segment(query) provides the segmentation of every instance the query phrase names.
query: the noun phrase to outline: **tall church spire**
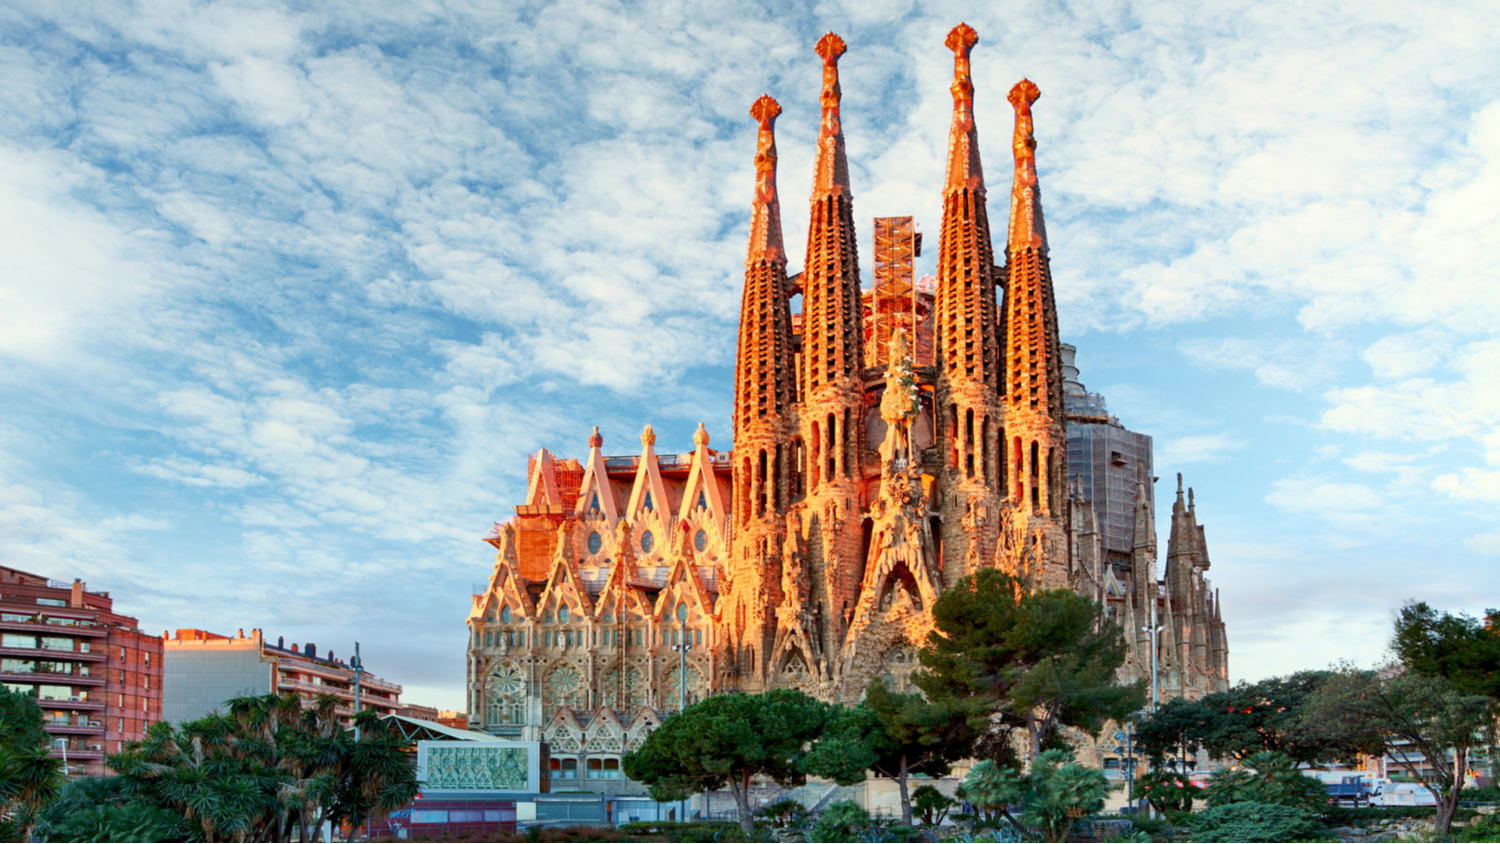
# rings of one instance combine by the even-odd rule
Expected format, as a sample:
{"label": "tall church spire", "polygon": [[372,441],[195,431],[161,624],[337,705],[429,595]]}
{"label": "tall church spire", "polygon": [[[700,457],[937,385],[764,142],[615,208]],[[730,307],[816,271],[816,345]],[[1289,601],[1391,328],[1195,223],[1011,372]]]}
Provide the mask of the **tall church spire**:
{"label": "tall church spire", "polygon": [[996,299],[996,272],[973,109],[974,88],[970,74],[970,52],[979,39],[973,28],[961,23],[948,34],[945,45],[954,52],[953,109],[938,260],[935,309],[936,413],[944,482],[959,498],[969,528],[951,519],[943,522],[943,579],[950,584],[993,556],[1000,502],[1005,489],[1002,420],[999,398],[1001,372]]}
{"label": "tall church spire", "polygon": [[780,211],[775,179],[777,162],[773,124],[781,107],[768,95],[761,96],[749,111],[759,124],[755,189],[743,295],[736,365],[734,414],[736,455],[754,455],[758,450],[766,455],[743,468],[736,464],[734,512],[741,526],[785,506],[787,460],[784,454],[792,433],[789,429],[794,383],[791,320],[787,294],[786,259],[781,236]]}
{"label": "tall church spire", "polygon": [[816,49],[823,62],[822,117],[817,147],[806,260],[801,281],[804,307],[803,366],[802,388],[805,393],[804,435],[814,456],[809,488],[862,478],[859,412],[863,403],[863,331],[856,235],[840,114],[840,91],[837,62],[847,49],[841,37],[829,32],[818,41]]}
{"label": "tall church spire", "polygon": [[1024,487],[1018,478],[1017,491],[1026,493],[1018,503],[1032,512],[1058,518],[1062,495],[1059,485],[1066,476],[1065,410],[1057,318],[1035,166],[1035,142],[1032,126],[1032,105],[1040,95],[1036,85],[1025,78],[1012,88],[1008,97],[1017,114],[1012,146],[1015,160],[1006,266],[1006,372],[1007,428],[1012,438],[1013,457],[1025,465]]}
{"label": "tall church spire", "polygon": [[797,444],[800,491],[805,493],[805,511],[819,514],[812,538],[816,563],[811,568],[809,601],[823,608],[817,636],[825,653],[838,652],[859,597],[861,574],[861,511],[865,471],[865,397],[862,304],[852,197],[841,121],[838,61],[847,47],[838,35],[828,32],[815,45],[823,66],[820,125],[811,198],[806,258],[802,275],[803,313],[800,425],[802,438]]}
{"label": "tall church spire", "polygon": [[729,646],[736,655],[730,664],[740,664],[750,683],[763,682],[762,666],[775,628],[766,600],[780,584],[779,556],[786,509],[790,504],[795,380],[793,343],[786,268],[775,176],[777,163],[773,124],[782,109],[774,99],[763,94],[749,111],[759,125],[755,189],[740,320],[735,379],[733,477],[733,547],[726,580],[731,584],[723,597]]}

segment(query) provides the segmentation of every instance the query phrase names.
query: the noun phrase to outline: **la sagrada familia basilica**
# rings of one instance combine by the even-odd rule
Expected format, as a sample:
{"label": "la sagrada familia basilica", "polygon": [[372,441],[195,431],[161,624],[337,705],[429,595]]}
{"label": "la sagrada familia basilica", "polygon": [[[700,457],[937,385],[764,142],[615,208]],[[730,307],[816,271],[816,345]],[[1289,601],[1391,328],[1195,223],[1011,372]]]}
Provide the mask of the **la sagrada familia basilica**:
{"label": "la sagrada familia basilica", "polygon": [[551,742],[555,778],[617,779],[620,757],[681,703],[721,692],[795,687],[825,699],[856,703],[874,677],[906,689],[938,595],[978,569],[998,567],[1035,588],[1069,588],[1102,601],[1130,643],[1122,683],[1150,675],[1150,626],[1160,624],[1159,679],[1163,695],[1195,697],[1227,687],[1227,642],[1202,530],[1178,480],[1164,578],[1158,579],[1150,438],[1128,431],[1076,379],[1072,347],[1060,344],[1032,130],[1038,86],[1024,79],[1008,92],[1015,114],[1009,219],[1002,251],[994,250],[973,107],[970,54],[978,35],[962,23],[946,37],[954,56],[953,107],[935,278],[912,279],[911,263],[922,245],[909,217],[876,219],[873,290],[861,291],[854,210],[841,124],[838,62],[846,44],[831,32],[817,43],[824,78],[806,255],[801,272],[788,275],[777,183],[776,100],[764,95],[749,109],[760,128],[736,361],[732,451],[716,451],[701,424],[690,453],[659,454],[649,425],[632,456],[607,456],[597,427],[582,462],[543,450],[530,458],[527,500],[486,538],[499,550],[488,586],[473,598],[467,656],[470,727],[495,734]]}

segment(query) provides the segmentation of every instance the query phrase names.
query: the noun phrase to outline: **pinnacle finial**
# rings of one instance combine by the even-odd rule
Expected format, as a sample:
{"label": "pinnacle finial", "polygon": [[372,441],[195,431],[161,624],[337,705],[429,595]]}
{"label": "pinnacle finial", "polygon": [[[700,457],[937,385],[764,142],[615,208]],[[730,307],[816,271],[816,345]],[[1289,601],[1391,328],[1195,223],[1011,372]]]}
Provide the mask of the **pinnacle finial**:
{"label": "pinnacle finial", "polygon": [[984,183],[973,110],[974,87],[970,70],[970,52],[979,39],[977,33],[965,23],[961,23],[948,33],[944,44],[954,52],[954,77],[951,89],[954,98],[953,117],[950,133],[945,192],[950,193],[959,190],[984,191]]}
{"label": "pinnacle finial", "polygon": [[694,444],[700,446],[707,446],[710,441],[710,436],[706,430],[705,423],[700,422],[698,427],[693,436]]}
{"label": "pinnacle finial", "polygon": [[1032,106],[1040,96],[1039,88],[1028,79],[1024,78],[1010,90],[1007,98],[1015,109],[1016,117],[1012,146],[1015,159],[1015,170],[1008,244],[1013,251],[1029,248],[1045,249],[1047,244],[1041,205],[1035,159],[1036,142],[1033,129]]}
{"label": "pinnacle finial", "polygon": [[588,440],[591,449],[596,449],[602,447],[603,442],[603,438],[599,431],[599,426],[593,426],[593,431]]}
{"label": "pinnacle finial", "polygon": [[1178,472],[1176,478],[1177,476],[1177,492],[1179,495],[1183,493],[1183,478],[1182,473]]}
{"label": "pinnacle finial", "polygon": [[652,425],[648,424],[644,428],[641,436],[641,440],[643,448],[655,446],[656,438]]}
{"label": "pinnacle finial", "polygon": [[823,60],[823,86],[820,98],[822,111],[812,200],[837,195],[849,196],[851,192],[840,115],[841,91],[837,61],[848,50],[845,41],[830,31],[818,41],[815,48],[817,53]]}
{"label": "pinnacle finial", "polygon": [[956,102],[960,100],[972,101],[974,89],[970,71],[970,54],[978,39],[978,33],[965,23],[960,23],[948,33],[945,44],[955,54],[955,65],[954,80],[951,89]]}
{"label": "pinnacle finial", "polygon": [[776,184],[777,154],[774,135],[774,121],[783,112],[778,101],[764,93],[751,105],[750,114],[759,124],[757,151],[755,159],[756,180],[747,263],[762,260],[786,262],[781,229],[779,201]]}
{"label": "pinnacle finial", "polygon": [[839,83],[837,64],[839,58],[847,52],[847,46],[841,37],[832,32],[827,32],[817,43],[815,49],[824,62],[824,75],[821,102],[824,108],[837,107],[841,99],[841,89]]}

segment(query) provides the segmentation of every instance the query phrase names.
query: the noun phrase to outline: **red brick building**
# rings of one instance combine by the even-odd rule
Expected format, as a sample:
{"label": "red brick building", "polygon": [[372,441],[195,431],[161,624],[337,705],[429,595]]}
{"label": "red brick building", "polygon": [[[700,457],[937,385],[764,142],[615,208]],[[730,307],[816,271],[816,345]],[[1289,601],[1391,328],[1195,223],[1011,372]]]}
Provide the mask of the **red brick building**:
{"label": "red brick building", "polygon": [[43,709],[46,730],[53,736],[54,754],[66,758],[73,774],[97,775],[104,773],[103,756],[117,751],[123,742],[142,739],[146,727],[162,718],[162,639],[139,630],[137,618],[116,614],[110,593],[89,591],[80,579],[70,584],[0,566],[0,681],[11,689],[34,695]]}

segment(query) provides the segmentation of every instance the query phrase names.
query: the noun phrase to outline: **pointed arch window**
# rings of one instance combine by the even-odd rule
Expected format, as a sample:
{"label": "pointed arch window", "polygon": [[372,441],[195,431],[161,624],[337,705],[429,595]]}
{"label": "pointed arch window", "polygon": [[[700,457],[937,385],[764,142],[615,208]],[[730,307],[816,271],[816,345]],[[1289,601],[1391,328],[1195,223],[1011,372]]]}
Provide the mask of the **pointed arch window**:
{"label": "pointed arch window", "polygon": [[597,493],[594,493],[591,498],[591,510],[596,512],[600,510],[600,501]]}
{"label": "pointed arch window", "polygon": [[708,505],[706,499],[706,491],[700,489],[697,501],[697,507],[700,509],[707,509]]}
{"label": "pointed arch window", "polygon": [[651,492],[648,490],[645,494],[643,502],[643,508],[648,511],[653,510],[653,504]]}

